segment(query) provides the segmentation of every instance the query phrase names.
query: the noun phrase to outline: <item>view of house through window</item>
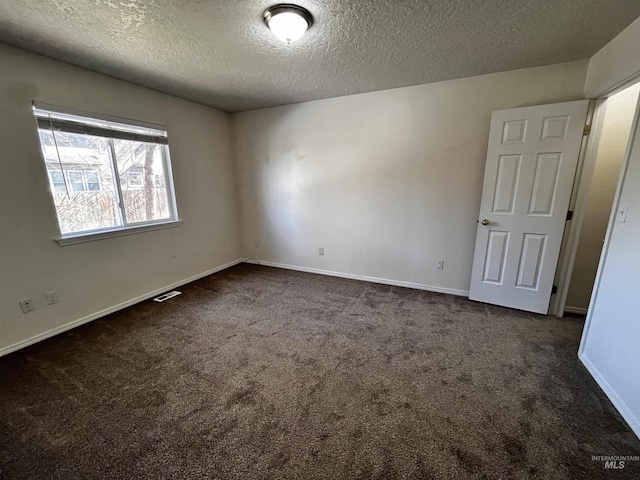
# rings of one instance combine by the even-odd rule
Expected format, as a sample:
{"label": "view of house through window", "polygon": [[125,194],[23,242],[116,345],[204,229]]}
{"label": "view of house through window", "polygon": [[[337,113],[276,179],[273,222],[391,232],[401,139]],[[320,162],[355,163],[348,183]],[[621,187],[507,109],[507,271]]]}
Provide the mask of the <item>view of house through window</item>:
{"label": "view of house through window", "polygon": [[155,223],[162,223],[176,219],[169,163],[167,137],[164,131],[57,113],[39,109],[35,109],[43,155],[48,174],[52,194],[62,235],[67,236],[128,228]]}

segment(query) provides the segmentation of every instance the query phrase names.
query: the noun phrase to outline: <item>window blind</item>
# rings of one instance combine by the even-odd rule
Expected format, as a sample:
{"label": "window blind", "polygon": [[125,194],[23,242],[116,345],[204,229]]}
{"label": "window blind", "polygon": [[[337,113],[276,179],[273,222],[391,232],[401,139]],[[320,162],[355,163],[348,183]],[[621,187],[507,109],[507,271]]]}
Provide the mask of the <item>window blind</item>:
{"label": "window blind", "polygon": [[168,140],[166,131],[107,121],[105,120],[98,120],[67,114],[34,108],[34,114],[37,120],[38,127],[42,129],[110,138],[168,145]]}

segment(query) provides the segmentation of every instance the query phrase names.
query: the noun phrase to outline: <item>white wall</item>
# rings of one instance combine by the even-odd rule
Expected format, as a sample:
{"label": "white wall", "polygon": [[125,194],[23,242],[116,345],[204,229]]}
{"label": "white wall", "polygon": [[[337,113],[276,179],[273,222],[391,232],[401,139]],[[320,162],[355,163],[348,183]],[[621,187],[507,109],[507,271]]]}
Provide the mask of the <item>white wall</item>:
{"label": "white wall", "polygon": [[599,139],[592,179],[589,186],[589,192],[577,250],[565,306],[572,311],[586,311],[588,307],[616,190],[625,153],[628,142],[640,88],[639,83],[607,99],[603,106],[606,110],[602,132],[593,132]]}
{"label": "white wall", "polygon": [[580,358],[636,433],[640,437],[640,253],[638,245],[640,234],[640,135],[636,133],[629,164],[622,182],[618,206],[628,208],[626,223],[612,221],[605,247],[606,251],[600,263],[595,289],[580,350]]}
{"label": "white wall", "polygon": [[[469,285],[491,114],[493,110],[581,99],[587,61],[581,61],[344,97],[235,114],[231,122],[239,173],[242,228],[245,254],[263,261],[423,285],[441,291],[467,292]],[[436,259],[445,259],[445,271],[434,270]],[[318,256],[318,247],[325,247],[325,256]]]}
{"label": "white wall", "polygon": [[640,36],[640,19],[639,17],[590,59],[585,85],[585,96],[592,98],[599,97],[640,73]]}
{"label": "white wall", "polygon": [[[235,260],[240,256],[234,173],[230,145],[229,116],[222,112],[12,48],[0,45],[0,142],[2,146],[0,190],[0,353],[60,327]],[[77,109],[164,124],[168,131],[179,216],[185,223],[180,227],[61,247],[52,240],[58,233],[55,213],[41,156],[38,137],[31,109],[32,99]],[[20,312],[18,301],[26,297],[34,297],[35,311],[24,315]],[[46,306],[44,291],[57,290],[60,303]]]}

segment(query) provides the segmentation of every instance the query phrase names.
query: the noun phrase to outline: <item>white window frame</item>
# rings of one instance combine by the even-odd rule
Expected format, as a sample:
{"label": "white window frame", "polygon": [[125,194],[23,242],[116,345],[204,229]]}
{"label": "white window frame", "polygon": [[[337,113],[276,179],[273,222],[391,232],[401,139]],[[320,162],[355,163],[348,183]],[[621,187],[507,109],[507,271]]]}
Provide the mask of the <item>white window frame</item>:
{"label": "white window frame", "polygon": [[[66,174],[60,170],[53,170],[47,169],[48,174],[51,187],[54,193],[62,193],[56,189],[56,183],[53,178],[52,174],[56,173],[60,173],[64,179],[62,183],[64,186],[66,191],[72,192],[76,192],[72,187],[69,173],[76,172],[82,175],[83,188],[82,192],[91,192],[102,191],[102,181],[99,174],[95,169],[79,168],[70,168],[66,170]],[[93,173],[96,177],[96,182],[91,182],[87,179],[89,173]],[[99,188],[96,190],[91,190],[88,185],[93,183],[97,184]]]}
{"label": "white window frame", "polygon": [[[73,169],[67,169],[68,184],[68,188],[70,188],[72,193],[79,192],[83,192],[87,191],[86,184],[83,172],[83,170],[75,168]],[[79,182],[73,182],[71,178],[72,174],[79,174],[80,180],[82,186],[82,190],[76,190],[72,187],[75,184]]]}
{"label": "white window frame", "polygon": [[[62,246],[167,228],[178,227],[183,223],[178,216],[166,128],[164,126],[104,115],[91,114],[34,102],[33,106],[37,129],[49,127],[39,126],[44,123],[44,119],[48,119],[51,126],[57,125],[56,131],[67,131],[71,133],[82,133],[83,126],[87,128],[87,133],[108,139],[110,161],[114,179],[120,225],[116,226],[62,234],[59,223],[59,237],[53,239]],[[155,138],[154,143],[159,144],[164,170],[164,177],[169,213],[169,218],[139,222],[127,222],[125,213],[120,175],[119,175],[114,145],[114,138],[144,141]],[[73,125],[73,130],[65,130],[64,124]],[[46,162],[43,155],[43,164],[46,170]],[[53,187],[51,199],[54,200],[53,194],[55,189]],[[69,189],[70,184],[65,180]]]}
{"label": "white window frame", "polygon": [[60,193],[57,189],[56,183],[60,185],[61,182],[55,182],[53,176],[53,174],[60,173],[62,176],[62,184],[66,190],[70,187],[66,184],[66,180],[64,175],[62,171],[56,170],[51,170],[47,169],[47,173],[50,183],[51,189],[53,193]]}
{"label": "white window frame", "polygon": [[[139,172],[138,171],[134,172],[129,172],[126,174],[127,184],[128,188],[134,190],[138,190],[143,188],[144,186],[143,176],[143,172]],[[140,182],[136,183],[132,182],[132,178],[137,178],[139,177]]]}
{"label": "white window frame", "polygon": [[[98,191],[102,191],[102,180],[99,174],[96,170],[92,169],[83,169],[83,179],[85,187],[85,191],[92,192]],[[88,177],[88,173],[95,175],[96,181],[94,182],[89,182]],[[89,188],[89,185],[95,183],[99,186],[97,190],[93,190]]]}

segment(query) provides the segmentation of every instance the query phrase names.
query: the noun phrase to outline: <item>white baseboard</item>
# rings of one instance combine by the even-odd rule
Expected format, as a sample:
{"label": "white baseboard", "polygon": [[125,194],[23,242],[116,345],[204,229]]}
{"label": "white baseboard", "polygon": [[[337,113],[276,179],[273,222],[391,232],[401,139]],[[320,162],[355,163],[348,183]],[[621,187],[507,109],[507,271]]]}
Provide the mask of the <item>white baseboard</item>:
{"label": "white baseboard", "polygon": [[585,308],[577,307],[565,306],[564,311],[570,313],[581,314],[586,315],[589,309]]}
{"label": "white baseboard", "polygon": [[624,419],[635,434],[640,440],[640,421],[627,406],[611,386],[605,379],[599,371],[591,362],[584,352],[578,356],[580,360],[620,414]]}
{"label": "white baseboard", "polygon": [[452,289],[443,287],[438,287],[410,282],[386,279],[339,272],[299,266],[259,260],[252,259],[244,259],[248,263],[252,263],[251,260],[261,265],[298,271],[357,280],[375,283],[416,289],[468,297],[469,293],[468,291]]}
{"label": "white baseboard", "polygon": [[225,269],[243,262],[245,259],[238,259],[223,265],[200,273],[140,296],[106,309],[70,322],[55,328],[18,342],[0,349],[0,357],[10,353],[53,336],[94,320],[123,309],[163,293]]}

